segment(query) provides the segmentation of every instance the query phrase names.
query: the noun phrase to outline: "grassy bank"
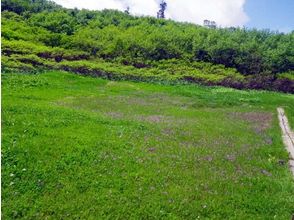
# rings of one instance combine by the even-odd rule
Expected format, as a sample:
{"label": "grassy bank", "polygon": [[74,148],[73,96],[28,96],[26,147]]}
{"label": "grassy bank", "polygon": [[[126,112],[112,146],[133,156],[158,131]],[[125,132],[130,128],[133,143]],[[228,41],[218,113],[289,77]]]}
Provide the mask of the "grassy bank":
{"label": "grassy bank", "polygon": [[289,219],[294,211],[294,188],[293,179],[287,165],[288,156],[281,141],[276,112],[276,106],[284,106],[293,128],[294,122],[294,98],[290,95],[269,92],[241,91],[219,87],[204,87],[192,85],[167,86],[123,81],[116,82],[61,72],[48,72],[41,74],[30,75],[18,74],[2,74],[2,218],[7,219],[23,218],[54,219],[70,218],[95,219],[241,219]]}

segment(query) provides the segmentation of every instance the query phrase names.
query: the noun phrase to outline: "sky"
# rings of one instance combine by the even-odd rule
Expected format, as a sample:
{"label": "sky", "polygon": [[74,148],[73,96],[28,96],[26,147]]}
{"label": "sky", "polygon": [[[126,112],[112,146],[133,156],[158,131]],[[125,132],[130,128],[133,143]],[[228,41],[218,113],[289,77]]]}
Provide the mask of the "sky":
{"label": "sky", "polygon": [[278,30],[282,32],[290,32],[294,30],[294,0],[247,0],[245,6],[245,10],[247,14],[250,19],[248,23],[244,24],[248,27],[254,27],[260,29],[265,29]]}
{"label": "sky", "polygon": [[[185,21],[198,24],[202,24],[205,19],[216,21],[219,26],[226,27],[236,26],[263,29],[277,30],[283,32],[291,32],[294,28],[294,0],[166,0],[168,6],[166,13],[166,17],[177,21]],[[57,3],[68,8],[83,8],[95,10],[110,9],[125,10],[129,5],[130,9],[130,13],[134,15],[144,15],[155,16],[159,8],[158,5],[161,0],[53,0]]]}

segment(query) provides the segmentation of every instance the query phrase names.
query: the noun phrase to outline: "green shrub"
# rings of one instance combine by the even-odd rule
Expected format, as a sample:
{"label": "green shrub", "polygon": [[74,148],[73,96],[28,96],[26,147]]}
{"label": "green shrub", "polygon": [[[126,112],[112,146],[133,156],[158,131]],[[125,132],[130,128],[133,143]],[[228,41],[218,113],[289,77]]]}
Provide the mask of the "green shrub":
{"label": "green shrub", "polygon": [[114,10],[95,11],[72,9],[65,9],[57,6],[53,3],[45,0],[32,1],[22,0],[4,0],[2,4],[2,25],[2,52],[5,69],[9,66],[20,69],[43,68],[61,69],[108,78],[157,81],[202,83],[208,85],[222,85],[237,88],[244,88],[278,90],[292,92],[294,62],[293,55],[294,32],[287,34],[281,34],[276,32],[241,29],[219,29],[213,30],[201,27],[196,25],[146,17],[134,17]]}
{"label": "green shrub", "polygon": [[279,74],[278,75],[279,80],[280,79],[284,79],[293,80],[294,82],[294,71],[290,71],[288,72],[283,73]]}

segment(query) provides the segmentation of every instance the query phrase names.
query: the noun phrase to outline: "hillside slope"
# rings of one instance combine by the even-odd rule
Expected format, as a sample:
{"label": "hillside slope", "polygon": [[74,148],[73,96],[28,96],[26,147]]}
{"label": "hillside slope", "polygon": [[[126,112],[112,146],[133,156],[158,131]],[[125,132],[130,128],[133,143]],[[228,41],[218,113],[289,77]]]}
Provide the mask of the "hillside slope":
{"label": "hillside slope", "polygon": [[41,69],[57,69],[66,70],[113,79],[129,79],[137,81],[156,81],[201,83],[207,85],[220,85],[237,88],[277,90],[294,93],[293,73],[294,67],[294,32],[287,34],[271,32],[266,30],[260,31],[234,28],[224,29],[209,29],[196,25],[146,17],[134,17],[121,12],[109,10],[101,11],[78,10],[65,9],[51,2],[44,0],[5,0],[1,2],[2,8],[2,67],[4,71],[37,71]]}

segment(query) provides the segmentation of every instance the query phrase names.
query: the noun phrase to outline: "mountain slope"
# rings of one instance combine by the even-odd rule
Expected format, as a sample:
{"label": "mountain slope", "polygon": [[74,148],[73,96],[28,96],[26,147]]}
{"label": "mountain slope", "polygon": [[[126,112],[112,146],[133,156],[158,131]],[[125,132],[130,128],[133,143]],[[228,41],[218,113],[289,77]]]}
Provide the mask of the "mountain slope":
{"label": "mountain slope", "polygon": [[[165,71],[163,79],[168,75],[167,80],[195,82],[210,85],[221,85],[239,88],[263,89],[294,92],[293,72],[294,68],[294,32],[287,34],[271,32],[267,30],[260,31],[234,28],[226,29],[210,29],[195,25],[148,17],[134,17],[121,12],[109,10],[97,11],[66,9],[44,0],[35,1],[25,0],[14,0],[12,1],[2,1],[2,49],[3,53],[2,66],[5,72],[18,69],[27,71],[37,69],[67,69],[84,74],[101,75],[94,67],[97,63],[101,66],[114,65],[118,67],[115,71],[107,69],[108,75],[118,75],[123,79],[125,74],[118,72],[122,69],[134,67],[138,74],[134,73],[132,79],[149,80],[155,80],[161,71]],[[210,74],[216,75],[212,80],[207,80]],[[216,71],[212,71],[210,67],[215,65]],[[160,67],[163,62],[166,69]],[[220,77],[218,76],[229,75],[231,77]],[[197,77],[202,74],[208,77]],[[200,67],[193,70],[194,66]],[[140,72],[144,72],[142,78]],[[174,80],[173,74],[177,75]]]}

